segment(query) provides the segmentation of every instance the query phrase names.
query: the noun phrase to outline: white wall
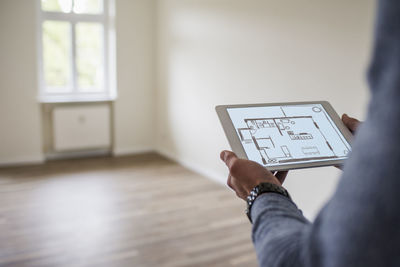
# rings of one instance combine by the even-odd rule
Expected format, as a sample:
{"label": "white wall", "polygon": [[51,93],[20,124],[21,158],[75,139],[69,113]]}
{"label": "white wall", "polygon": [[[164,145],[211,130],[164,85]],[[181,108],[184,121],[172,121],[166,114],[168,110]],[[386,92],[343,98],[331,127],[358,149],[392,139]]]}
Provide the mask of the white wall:
{"label": "white wall", "polygon": [[0,165],[4,164],[15,163],[39,162],[43,159],[42,154],[41,136],[40,115],[40,107],[36,100],[37,92],[37,71],[36,54],[35,1],[2,0],[0,3]]}
{"label": "white wall", "polygon": [[[329,100],[339,113],[345,112],[362,118],[368,95],[364,79],[364,72],[368,58],[372,29],[374,4],[372,0],[336,1],[304,0],[295,1],[283,0],[158,0],[158,102],[157,123],[158,127],[157,144],[161,152],[219,181],[225,181],[227,171],[219,159],[219,151],[229,148],[213,107],[218,104],[251,103],[320,100]],[[339,171],[332,167],[292,171],[285,185],[308,217],[312,217],[332,192],[336,184]]]}
{"label": "white wall", "polygon": [[155,97],[154,66],[155,61],[154,54],[155,18],[155,0],[116,0],[116,13],[117,65],[117,78],[118,98],[115,104],[115,110],[114,119],[115,123],[114,146],[114,154],[119,155],[154,150],[155,140],[155,131],[154,127],[155,119]]}

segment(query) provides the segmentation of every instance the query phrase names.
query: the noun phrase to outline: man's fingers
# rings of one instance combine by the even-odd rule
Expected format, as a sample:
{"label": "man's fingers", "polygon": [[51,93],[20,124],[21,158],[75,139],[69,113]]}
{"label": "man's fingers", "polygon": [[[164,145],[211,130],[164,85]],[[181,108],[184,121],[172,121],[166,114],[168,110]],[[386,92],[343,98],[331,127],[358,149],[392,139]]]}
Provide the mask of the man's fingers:
{"label": "man's fingers", "polygon": [[279,171],[275,173],[275,177],[278,179],[281,184],[283,184],[283,183],[286,178],[288,174],[288,171]]}
{"label": "man's fingers", "polygon": [[333,167],[335,167],[340,170],[343,170],[343,165],[336,165]]}
{"label": "man's fingers", "polygon": [[360,121],[354,118],[350,117],[346,114],[343,114],[342,116],[342,120],[345,125],[350,129],[350,131],[354,133],[358,127],[360,123]]}
{"label": "man's fingers", "polygon": [[234,153],[230,151],[224,150],[226,151],[222,151],[220,155],[221,160],[223,160],[228,167],[229,169],[233,165],[234,161],[238,159],[235,153]]}

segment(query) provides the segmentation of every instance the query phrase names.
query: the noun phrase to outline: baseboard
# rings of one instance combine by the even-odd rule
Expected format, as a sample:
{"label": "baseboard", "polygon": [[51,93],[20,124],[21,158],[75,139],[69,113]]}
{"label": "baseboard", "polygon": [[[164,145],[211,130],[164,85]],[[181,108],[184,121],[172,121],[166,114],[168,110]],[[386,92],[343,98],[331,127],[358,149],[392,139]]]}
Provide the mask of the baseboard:
{"label": "baseboard", "polygon": [[35,165],[42,164],[45,160],[43,155],[33,155],[35,156],[19,157],[4,159],[0,159],[0,167],[9,167],[16,166],[31,165]]}
{"label": "baseboard", "polygon": [[59,152],[47,153],[45,157],[46,157],[46,160],[66,159],[77,158],[95,157],[111,155],[110,149],[109,148],[106,148],[102,149],[94,149],[90,150],[74,151]]}
{"label": "baseboard", "polygon": [[143,147],[125,148],[116,148],[112,151],[112,155],[115,156],[120,156],[133,155],[146,153],[155,152],[157,151],[152,147],[145,146]]}
{"label": "baseboard", "polygon": [[[178,163],[187,168],[220,184],[226,184],[226,177],[218,173],[208,170],[199,164],[187,159],[183,159],[168,151],[163,149],[155,149],[151,147],[137,147],[139,148],[119,149],[115,149],[111,152],[107,149],[103,149],[88,151],[75,152],[55,153],[47,154],[46,159],[61,159],[79,157],[84,157],[97,156],[108,155],[119,156],[140,154],[144,153],[155,152]],[[45,162],[45,158],[42,154],[41,156],[24,157],[4,160],[0,160],[0,167],[16,166],[25,165],[41,164]]]}
{"label": "baseboard", "polygon": [[165,157],[170,159],[195,172],[220,184],[226,185],[226,177],[218,173],[211,171],[208,170],[199,164],[198,164],[193,161],[187,159],[183,159],[177,156],[170,152],[163,149],[159,149],[155,151]]}

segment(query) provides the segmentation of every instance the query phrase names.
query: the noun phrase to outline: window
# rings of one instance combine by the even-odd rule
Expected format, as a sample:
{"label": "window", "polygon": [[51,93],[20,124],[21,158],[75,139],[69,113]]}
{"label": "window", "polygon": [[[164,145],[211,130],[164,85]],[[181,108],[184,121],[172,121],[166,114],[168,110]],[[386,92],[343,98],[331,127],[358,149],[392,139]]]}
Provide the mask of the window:
{"label": "window", "polygon": [[38,0],[40,8],[39,39],[39,71],[40,89],[39,98],[43,102],[87,101],[110,100],[116,97],[115,84],[115,57],[113,37],[113,11],[112,0]]}

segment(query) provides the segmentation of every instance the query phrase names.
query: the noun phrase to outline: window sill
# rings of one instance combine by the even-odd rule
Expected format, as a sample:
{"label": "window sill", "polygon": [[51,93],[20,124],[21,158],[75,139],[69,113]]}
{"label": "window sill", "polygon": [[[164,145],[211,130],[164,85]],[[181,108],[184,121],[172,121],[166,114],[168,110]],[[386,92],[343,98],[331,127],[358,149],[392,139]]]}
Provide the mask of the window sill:
{"label": "window sill", "polygon": [[59,95],[61,96],[39,96],[38,98],[38,102],[41,103],[45,104],[58,103],[75,103],[94,102],[112,102],[116,100],[117,96],[102,95],[96,96],[91,95],[91,96],[64,96]]}

